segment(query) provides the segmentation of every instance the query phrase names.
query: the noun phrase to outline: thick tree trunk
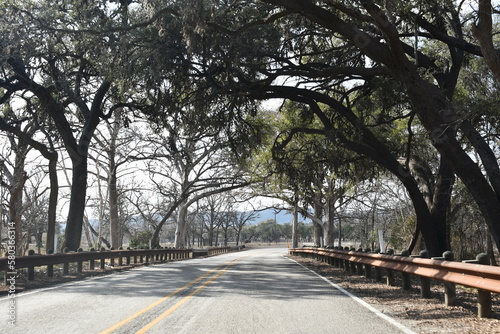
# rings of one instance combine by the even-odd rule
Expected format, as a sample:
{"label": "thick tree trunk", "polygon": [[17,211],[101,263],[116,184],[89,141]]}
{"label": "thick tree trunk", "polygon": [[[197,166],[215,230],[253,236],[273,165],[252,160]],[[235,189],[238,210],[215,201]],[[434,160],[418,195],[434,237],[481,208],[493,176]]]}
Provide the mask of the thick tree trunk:
{"label": "thick tree trunk", "polygon": [[62,249],[66,248],[71,251],[77,251],[80,246],[86,199],[87,181],[88,174],[87,171],[87,159],[86,155],[80,155],[80,159],[72,158],[73,167],[72,184],[70,198],[69,209],[65,232],[65,240]]}
{"label": "thick tree trunk", "polygon": [[188,206],[184,204],[180,205],[178,214],[177,219],[177,225],[175,233],[175,239],[174,244],[175,248],[181,248],[185,247],[186,234],[187,228],[187,220]]}
{"label": "thick tree trunk", "polygon": [[[313,205],[314,209],[314,218],[316,218],[314,221],[314,228],[315,226],[314,233],[314,244],[318,246],[323,246],[323,224],[324,224],[322,220],[323,212],[323,208],[321,204],[317,202]],[[322,223],[317,223],[316,221],[320,222]]]}
{"label": "thick tree trunk", "polygon": [[[489,228],[496,246],[500,249],[500,203],[498,195],[485,177],[478,164],[474,162],[471,158],[464,150],[456,138],[450,123],[457,120],[453,117],[453,107],[449,101],[439,92],[437,88],[420,80],[415,80],[406,83],[408,94],[413,102],[414,106],[422,123],[431,135],[434,145],[444,158],[447,159],[457,175],[465,185],[477,203],[482,213]],[[480,138],[474,138],[476,147]]]}
{"label": "thick tree trunk", "polygon": [[333,247],[335,238],[334,233],[334,227],[335,209],[334,204],[335,206],[334,200],[332,196],[328,196],[326,200],[326,221],[323,225],[324,242],[325,246],[329,247]]}

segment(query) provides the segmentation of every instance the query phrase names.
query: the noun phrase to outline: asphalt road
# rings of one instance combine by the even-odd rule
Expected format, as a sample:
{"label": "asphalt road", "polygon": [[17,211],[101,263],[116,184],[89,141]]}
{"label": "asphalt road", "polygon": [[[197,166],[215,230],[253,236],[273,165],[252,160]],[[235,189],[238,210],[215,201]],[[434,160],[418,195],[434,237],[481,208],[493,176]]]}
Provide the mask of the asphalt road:
{"label": "asphalt road", "polygon": [[0,333],[86,334],[125,333],[270,333],[412,333],[409,330],[392,320],[369,309],[302,266],[282,256],[287,251],[283,249],[261,249],[221,255],[209,258],[189,260],[139,268],[126,272],[16,295],[15,302],[16,326],[9,325],[9,298],[0,299]]}

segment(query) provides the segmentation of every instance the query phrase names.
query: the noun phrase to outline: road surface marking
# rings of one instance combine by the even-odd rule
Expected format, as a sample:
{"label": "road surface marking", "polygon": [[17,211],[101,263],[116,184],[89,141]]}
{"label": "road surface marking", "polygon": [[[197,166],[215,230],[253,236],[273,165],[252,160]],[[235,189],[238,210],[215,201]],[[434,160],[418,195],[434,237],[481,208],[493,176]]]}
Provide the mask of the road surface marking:
{"label": "road surface marking", "polygon": [[228,264],[237,260],[236,258],[232,260],[228,261],[194,280],[190,282],[168,295],[155,302],[138,312],[116,324],[99,333],[100,334],[107,334],[119,328],[141,315],[164,302],[178,293],[199,281],[211,274],[217,271],[221,268]]}
{"label": "road surface marking", "polygon": [[298,262],[292,259],[288,258],[290,260],[294,262],[323,280],[336,289],[340,291],[354,300],[372,312],[377,316],[387,321],[399,329],[406,334],[416,334],[416,333],[393,318],[388,316],[377,309],[343,288],[336,284],[330,281],[330,280],[323,276],[310,269]]}
{"label": "road surface marking", "polygon": [[230,268],[239,262],[241,259],[227,266],[216,275],[199,287],[194,291],[170,308],[154,320],[139,330],[134,334],[144,334],[163,319],[172,313],[196,294],[207,286],[213,282]]}

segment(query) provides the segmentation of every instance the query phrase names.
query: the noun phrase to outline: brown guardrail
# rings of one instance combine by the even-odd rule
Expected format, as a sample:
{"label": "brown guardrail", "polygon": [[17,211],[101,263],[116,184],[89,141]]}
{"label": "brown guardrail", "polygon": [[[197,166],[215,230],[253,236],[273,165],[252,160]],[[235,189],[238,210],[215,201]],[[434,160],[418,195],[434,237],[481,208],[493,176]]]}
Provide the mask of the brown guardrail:
{"label": "brown guardrail", "polygon": [[193,249],[193,257],[201,257],[217,255],[226,253],[234,251],[240,251],[246,247],[243,245],[239,245],[237,246],[229,246],[217,247],[207,248],[197,249]]}
{"label": "brown guardrail", "polygon": [[129,265],[133,263],[166,262],[164,261],[187,259],[192,257],[192,249],[184,249],[165,248],[161,249],[118,250],[78,252],[73,252],[54,254],[21,256],[0,258],[0,271],[6,271],[5,278],[6,282],[9,276],[16,274],[18,269],[28,268],[28,280],[34,280],[34,268],[37,267],[47,266],[47,277],[53,277],[53,265],[63,264],[63,274],[67,274],[69,270],[69,263],[77,263],[77,270],[80,274],[83,270],[83,262],[88,261],[90,270],[95,270],[96,260],[99,261],[100,269],[104,269],[107,259],[111,266],[115,266],[115,262],[119,266],[125,264]]}
{"label": "brown guardrail", "polygon": [[478,317],[488,317],[491,313],[491,293],[500,293],[500,268],[481,264],[456,262],[443,260],[403,256],[370,253],[320,248],[298,248],[289,250],[289,254],[313,257],[317,259],[360,274],[364,273],[367,277],[371,277],[371,267],[375,268],[377,279],[381,278],[380,269],[386,269],[387,284],[394,285],[394,272],[402,272],[403,280],[403,288],[409,289],[409,274],[421,277],[421,297],[430,297],[430,279],[437,280],[445,282],[445,303],[450,305],[456,300],[455,291],[455,284],[478,289]]}
{"label": "brown guardrail", "polygon": [[[63,264],[63,274],[69,274],[69,263],[77,263],[77,273],[83,273],[83,262],[89,261],[89,270],[95,270],[97,262],[100,269],[105,269],[107,259],[110,267],[135,264],[161,262],[188,259],[204,255],[192,249],[160,248],[158,249],[111,250],[92,251],[84,252],[85,251],[40,255],[35,254],[27,256],[12,256],[0,258],[0,270],[5,272],[4,279],[4,283],[8,284],[8,278],[17,276],[17,270],[27,268],[28,270],[27,280],[34,280],[34,268],[47,266],[47,277],[53,277],[53,265]],[[216,247],[203,250],[206,256],[218,255],[232,251],[242,250],[242,246],[235,247]]]}

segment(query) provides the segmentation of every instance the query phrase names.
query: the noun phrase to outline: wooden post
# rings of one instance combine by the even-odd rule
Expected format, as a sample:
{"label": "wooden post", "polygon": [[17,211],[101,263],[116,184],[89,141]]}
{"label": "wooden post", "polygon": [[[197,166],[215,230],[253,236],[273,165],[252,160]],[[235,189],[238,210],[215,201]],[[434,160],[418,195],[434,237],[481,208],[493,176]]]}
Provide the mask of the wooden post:
{"label": "wooden post", "polygon": [[[103,270],[105,269],[105,259],[104,255],[103,255],[100,260],[100,269]],[[103,246],[101,249],[102,253],[103,251],[104,253],[105,249]]]}
{"label": "wooden post", "polygon": [[130,265],[131,263],[131,258],[128,251],[130,251],[130,247],[127,248],[126,264],[126,265]]}
{"label": "wooden post", "polygon": [[406,273],[407,272],[402,272],[402,288],[405,290],[410,290],[411,288],[411,279],[410,274]]}
{"label": "wooden post", "polygon": [[395,286],[395,275],[393,270],[389,269],[387,269],[387,285],[390,286]]}
{"label": "wooden post", "polygon": [[[77,271],[78,273],[82,273],[83,271],[83,261],[77,261]],[[84,249],[80,248],[76,251],[79,252],[83,252],[83,250]]]}
{"label": "wooden post", "polygon": [[[386,285],[389,286],[395,286],[395,278],[394,271],[389,269],[386,269],[387,274],[386,281]],[[390,248],[388,249],[387,250],[387,255],[394,255],[394,249]]]}
{"label": "wooden post", "polygon": [[[115,265],[115,258],[112,253],[111,256],[109,259],[109,265],[112,267],[116,266]],[[115,250],[112,246],[109,250]]]}
{"label": "wooden post", "polygon": [[[69,272],[69,262],[65,262],[64,264],[63,262],[63,275],[67,275]],[[63,253],[67,253],[69,251],[68,248],[64,248],[63,251]]]}
{"label": "wooden post", "polygon": [[[411,283],[410,274],[403,272],[402,273],[402,288],[405,290],[410,290],[411,288]],[[401,256],[403,256],[407,257],[410,255],[408,250],[404,250],[401,252]]]}
{"label": "wooden post", "polygon": [[[421,289],[420,290],[422,299],[423,298],[430,298],[431,296],[431,289],[430,291],[431,283],[431,279],[427,277],[420,276],[420,285]],[[419,254],[421,258],[430,258],[430,253],[426,250],[422,250]]]}
{"label": "wooden post", "polygon": [[382,281],[382,271],[380,267],[375,267],[375,280],[378,281]]}
{"label": "wooden post", "polygon": [[[47,264],[47,277],[53,277],[53,264],[49,264],[48,266]],[[53,254],[53,250],[52,249],[48,249],[47,252],[47,254]]]}
{"label": "wooden post", "polygon": [[[34,280],[34,267],[28,267],[28,280],[30,281]],[[28,255],[30,256],[34,256],[35,254],[34,250],[29,250]]]}
{"label": "wooden post", "polygon": [[[95,261],[94,259],[90,259],[89,262],[89,270],[91,271],[95,270]],[[94,248],[90,248],[89,252],[94,252],[95,250]]]}
{"label": "wooden post", "polygon": [[[489,291],[485,291],[478,288],[478,318],[489,318],[491,315],[491,309],[492,305],[491,294]],[[490,265],[490,260],[488,254],[482,253],[477,255],[476,259],[479,264],[486,265]]]}
{"label": "wooden post", "polygon": [[118,265],[119,267],[123,266],[123,259],[121,250],[122,251],[123,251],[123,247],[121,246],[117,249],[121,252],[118,253]]}
{"label": "wooden post", "polygon": [[[454,283],[448,282],[444,282],[444,289],[445,305],[448,306],[455,306],[457,303],[456,291],[456,287]],[[454,261],[454,254],[450,251],[446,251],[442,254],[445,261]]]}
{"label": "wooden post", "polygon": [[[372,278],[372,273],[371,266],[369,264],[365,264],[364,267],[365,274],[365,278],[369,279]],[[364,251],[366,253],[370,253],[371,251],[371,249],[369,248],[365,248]]]}

